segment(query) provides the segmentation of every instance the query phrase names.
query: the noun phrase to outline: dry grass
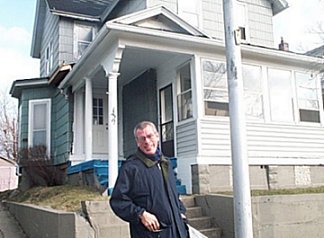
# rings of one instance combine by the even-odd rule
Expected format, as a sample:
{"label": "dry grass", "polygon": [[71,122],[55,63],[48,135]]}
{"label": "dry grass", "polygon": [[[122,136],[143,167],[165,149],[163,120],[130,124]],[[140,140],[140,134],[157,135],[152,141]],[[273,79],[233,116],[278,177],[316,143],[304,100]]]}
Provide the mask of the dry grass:
{"label": "dry grass", "polygon": [[24,192],[18,190],[8,191],[0,193],[0,201],[5,200],[23,203],[38,205],[43,207],[47,207],[58,210],[71,211],[77,212],[81,210],[81,201],[98,201],[107,200],[108,202],[108,197],[102,195],[97,191],[89,187],[82,186],[78,186],[64,185],[65,186],[42,187],[35,187],[28,190]]}
{"label": "dry grass", "polygon": [[[262,190],[252,190],[251,193],[252,196],[258,196],[277,195],[287,195],[300,194],[319,193],[324,193],[324,186],[320,186],[322,187],[309,187],[305,188],[287,189],[280,189]],[[233,192],[229,191],[231,192],[220,192],[220,194],[233,195]]]}

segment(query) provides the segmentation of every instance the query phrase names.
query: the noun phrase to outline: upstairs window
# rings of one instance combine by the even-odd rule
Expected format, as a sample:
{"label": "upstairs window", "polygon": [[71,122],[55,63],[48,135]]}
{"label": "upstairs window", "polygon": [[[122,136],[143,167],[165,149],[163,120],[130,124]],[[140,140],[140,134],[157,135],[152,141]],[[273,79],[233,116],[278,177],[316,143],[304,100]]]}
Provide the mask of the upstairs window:
{"label": "upstairs window", "polygon": [[308,73],[304,73],[296,72],[295,77],[297,96],[297,101],[300,121],[309,122],[320,122],[319,101],[319,97],[317,83],[317,78],[312,75]]}
{"label": "upstairs window", "polygon": [[53,57],[54,59],[53,52],[53,44],[51,41],[45,51],[45,65],[46,75],[49,75],[53,67]]}
{"label": "upstairs window", "polygon": [[50,99],[42,99],[38,100],[29,100],[29,120],[28,143],[29,147],[41,146],[45,146],[49,155],[50,152],[50,130],[51,116],[50,118],[51,109],[50,105],[51,101]]}
{"label": "upstairs window", "polygon": [[91,42],[93,41],[94,37],[94,28],[91,26],[87,25],[75,24],[74,33],[74,56],[75,60],[79,59]]}
{"label": "upstairs window", "polygon": [[178,99],[178,120],[181,121],[192,117],[193,116],[192,107],[192,95],[191,80],[191,76],[190,63],[187,63],[187,64],[180,68],[177,73],[178,91],[177,97]]}

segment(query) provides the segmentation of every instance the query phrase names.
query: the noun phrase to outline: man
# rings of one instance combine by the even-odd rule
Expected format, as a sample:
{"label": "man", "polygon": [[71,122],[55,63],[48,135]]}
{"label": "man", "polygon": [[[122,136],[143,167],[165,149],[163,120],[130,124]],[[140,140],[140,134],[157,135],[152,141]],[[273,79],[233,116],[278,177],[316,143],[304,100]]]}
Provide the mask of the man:
{"label": "man", "polygon": [[168,238],[188,238],[185,221],[185,209],[179,197],[176,187],[176,179],[169,160],[162,155],[158,147],[159,139],[159,134],[154,124],[148,121],[142,121],[134,129],[134,134],[138,148],[135,154],[125,161],[121,169],[111,196],[110,204],[115,214],[125,221],[129,222],[131,238],[149,238],[153,237]]}

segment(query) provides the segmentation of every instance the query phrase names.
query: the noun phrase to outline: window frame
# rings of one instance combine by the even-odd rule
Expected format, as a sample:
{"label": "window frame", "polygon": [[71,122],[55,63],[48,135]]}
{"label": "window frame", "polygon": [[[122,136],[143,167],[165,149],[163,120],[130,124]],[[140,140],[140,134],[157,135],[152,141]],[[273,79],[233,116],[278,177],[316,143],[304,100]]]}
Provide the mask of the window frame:
{"label": "window frame", "polygon": [[54,59],[53,44],[51,40],[45,50],[45,74],[48,75],[49,75],[52,69],[53,69]]}
{"label": "window frame", "polygon": [[[180,122],[193,118],[193,87],[192,89],[193,84],[192,80],[193,76],[192,71],[192,65],[191,61],[189,61],[183,64],[178,67],[176,72],[177,92],[177,118],[178,122]],[[185,67],[189,67],[190,87],[189,89],[186,89],[182,91],[181,83],[182,81],[180,76],[181,70],[185,68]],[[184,113],[182,113],[183,109],[182,97],[187,94],[190,94],[191,96],[191,102],[189,102],[187,106],[188,106],[190,114],[188,116],[184,116]],[[180,104],[181,102],[181,106]]]}
{"label": "window frame", "polygon": [[34,106],[37,105],[45,104],[46,106],[46,113],[45,111],[46,119],[45,118],[46,126],[46,143],[45,143],[47,151],[48,156],[50,155],[51,151],[50,152],[51,146],[51,139],[50,141],[51,135],[51,100],[52,99],[49,98],[45,99],[37,99],[29,100],[29,104],[28,123],[28,147],[33,147],[35,146],[33,142],[34,136],[34,131],[35,131],[33,127],[34,117]]}
{"label": "window frame", "polygon": [[[314,76],[314,74],[312,73],[300,71],[294,71],[293,74],[295,86],[296,94],[296,111],[297,109],[296,115],[298,115],[298,121],[301,123],[321,123],[321,92],[319,92],[319,85],[320,85],[318,76]],[[316,99],[310,99],[317,102],[317,109],[300,106],[300,101],[301,99],[306,100],[310,98],[300,97],[299,90],[299,85],[297,81],[297,74],[301,74],[310,76],[314,81],[314,86],[310,89],[313,90],[316,94]],[[318,114],[318,121],[316,121],[302,120],[301,115],[302,111],[307,112],[305,111],[312,112],[317,112]]]}
{"label": "window frame", "polygon": [[[95,26],[88,24],[83,24],[80,22],[76,22],[78,21],[74,22],[74,28],[73,32],[74,36],[73,37],[73,58],[76,60],[80,59],[80,58],[84,52],[95,38],[96,30]],[[92,38],[91,41],[80,40],[79,37],[79,29],[82,28],[88,28],[90,29],[92,34]],[[86,43],[88,44],[86,48],[84,49],[80,55],[79,54],[79,42]]]}

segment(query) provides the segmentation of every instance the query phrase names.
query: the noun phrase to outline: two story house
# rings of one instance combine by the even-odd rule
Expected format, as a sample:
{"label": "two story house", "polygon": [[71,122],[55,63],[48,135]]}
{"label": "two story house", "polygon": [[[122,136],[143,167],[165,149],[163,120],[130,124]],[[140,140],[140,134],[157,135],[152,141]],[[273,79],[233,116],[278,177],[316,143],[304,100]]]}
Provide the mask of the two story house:
{"label": "two story house", "polygon": [[[232,179],[229,116],[222,0],[81,0],[37,0],[37,5],[31,51],[31,56],[40,59],[40,78],[17,80],[12,84],[11,95],[19,100],[19,148],[45,145],[49,155],[57,165],[69,162],[75,165],[94,160],[109,160],[109,188],[113,187],[118,171],[118,162],[135,152],[136,146],[133,136],[133,128],[140,120],[152,120],[160,130],[160,146],[165,155],[177,158],[177,175],[190,193],[207,193],[231,189]],[[320,75],[324,67],[322,58],[303,55],[274,47],[272,18],[289,6],[285,0],[236,0],[235,14],[241,34],[242,65],[246,114],[247,146],[252,188],[271,188],[324,185],[323,167],[324,161],[324,119]]]}

